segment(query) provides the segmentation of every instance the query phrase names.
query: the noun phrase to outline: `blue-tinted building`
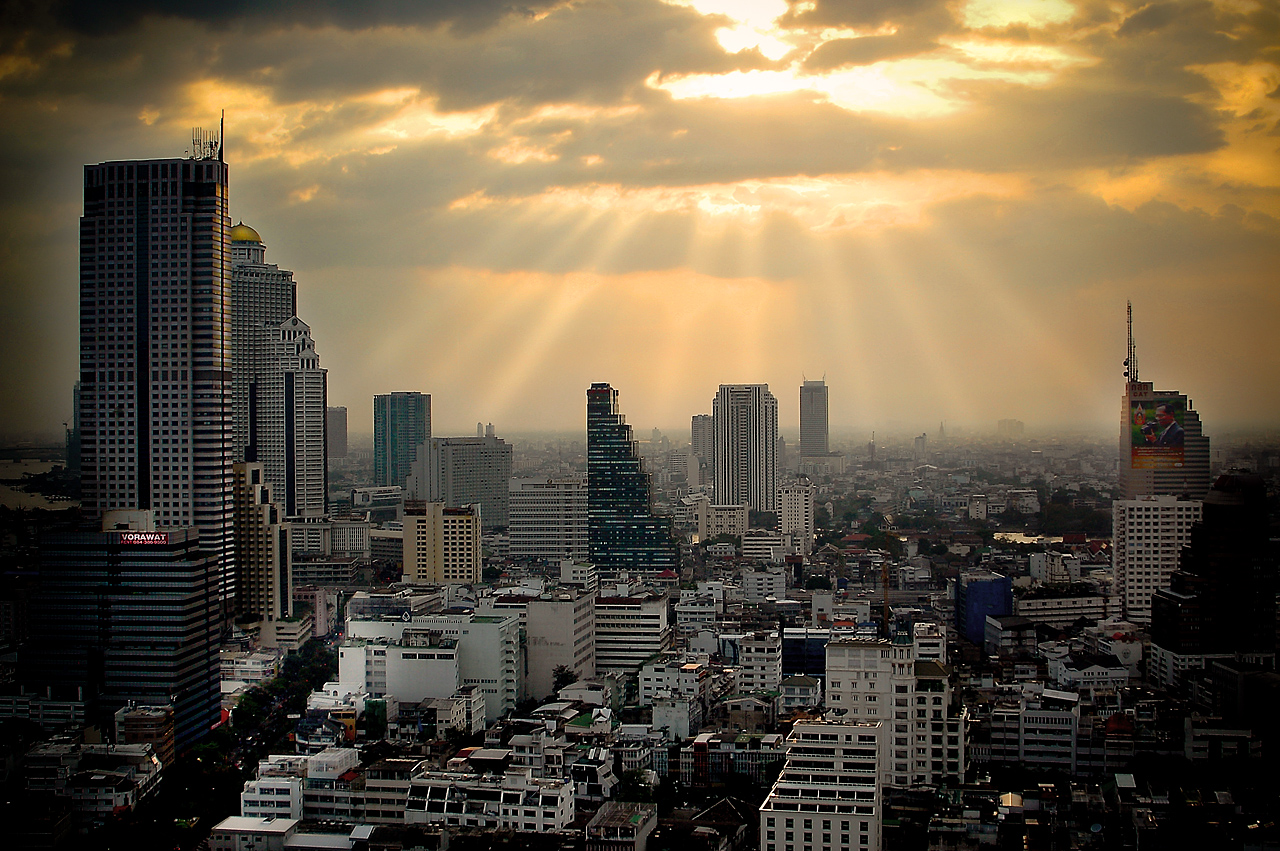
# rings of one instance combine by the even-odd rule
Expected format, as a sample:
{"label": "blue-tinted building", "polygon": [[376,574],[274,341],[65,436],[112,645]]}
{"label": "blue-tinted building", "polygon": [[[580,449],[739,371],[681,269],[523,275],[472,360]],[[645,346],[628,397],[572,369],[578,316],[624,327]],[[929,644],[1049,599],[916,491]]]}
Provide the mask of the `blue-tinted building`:
{"label": "blue-tinted building", "polygon": [[618,409],[616,390],[606,383],[594,383],[587,392],[588,516],[590,558],[600,571],[679,571],[678,547],[671,533],[669,520],[653,515],[651,500],[651,475],[644,469],[630,426]]}
{"label": "blue-tinted building", "polygon": [[432,438],[431,421],[431,395],[417,392],[395,392],[374,397],[374,485],[379,486],[404,486],[406,479],[412,471],[411,466],[417,458],[418,447],[427,443]]}
{"label": "blue-tinted building", "polygon": [[982,571],[961,575],[957,581],[955,610],[957,631],[961,638],[981,646],[983,642],[986,616],[1004,616],[1012,614],[1012,585],[1009,577],[991,572]]}
{"label": "blue-tinted building", "polygon": [[826,678],[826,647],[831,634],[829,629],[821,628],[799,627],[784,629],[782,648],[782,672],[783,676],[798,675],[806,675],[819,678]]}

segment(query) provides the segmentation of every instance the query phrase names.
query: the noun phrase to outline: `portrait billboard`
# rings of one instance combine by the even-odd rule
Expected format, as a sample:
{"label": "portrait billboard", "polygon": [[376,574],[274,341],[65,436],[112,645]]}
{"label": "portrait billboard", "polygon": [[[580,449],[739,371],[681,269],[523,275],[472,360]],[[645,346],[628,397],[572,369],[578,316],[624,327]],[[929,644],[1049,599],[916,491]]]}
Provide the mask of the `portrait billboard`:
{"label": "portrait billboard", "polygon": [[1178,396],[1158,396],[1147,400],[1131,402],[1129,416],[1131,443],[1131,465],[1133,469],[1151,470],[1176,469],[1183,467],[1184,457],[1186,399]]}

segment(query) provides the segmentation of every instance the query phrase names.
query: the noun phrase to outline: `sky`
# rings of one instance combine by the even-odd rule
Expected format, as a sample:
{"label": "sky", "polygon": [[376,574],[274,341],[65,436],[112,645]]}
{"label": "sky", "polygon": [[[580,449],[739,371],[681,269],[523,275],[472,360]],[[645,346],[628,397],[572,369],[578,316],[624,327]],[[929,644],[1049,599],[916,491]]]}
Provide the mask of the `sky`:
{"label": "sky", "polygon": [[779,400],[782,429],[796,430],[801,380],[826,377],[833,432],[950,427],[983,434],[1010,416],[1042,435],[1118,426],[1125,348],[1125,301],[1133,301],[1141,379],[1189,394],[1209,432],[1275,426],[1280,406],[1280,2],[1032,0],[606,0],[274,1],[138,0],[130,2],[0,0],[0,435],[51,433],[69,418],[78,347],[78,228],[84,163],[183,155],[194,127],[215,128],[224,109],[232,216],[262,233],[269,261],[296,272],[300,317],[311,325],[334,404],[348,407],[352,433],[371,431],[372,395],[405,389],[432,393],[435,434],[470,434],[481,420],[506,433],[583,428],[587,385],[610,381],[632,425],[684,436],[722,383],[768,383]]}

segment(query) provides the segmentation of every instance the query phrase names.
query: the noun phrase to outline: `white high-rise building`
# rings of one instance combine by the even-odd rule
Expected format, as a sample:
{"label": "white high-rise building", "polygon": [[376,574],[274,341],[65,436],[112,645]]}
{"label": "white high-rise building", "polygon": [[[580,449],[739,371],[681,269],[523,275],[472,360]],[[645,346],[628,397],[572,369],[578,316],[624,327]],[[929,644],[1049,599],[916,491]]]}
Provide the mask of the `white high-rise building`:
{"label": "white high-rise building", "polygon": [[715,501],[719,504],[747,503],[754,511],[777,511],[778,447],[778,413],[777,400],[765,384],[744,385],[721,385],[713,403],[714,463]]}
{"label": "white high-rise building", "polygon": [[578,477],[563,478],[518,478],[509,480],[509,519],[508,530],[511,558],[517,559],[545,560],[554,562],[569,559],[579,563],[589,558],[587,486],[585,479]]}
{"label": "white high-rise building", "polygon": [[885,722],[848,720],[843,722],[805,721],[796,723],[787,739],[787,758],[783,769],[760,808],[759,851],[878,851],[882,844],[883,785],[880,781],[885,743],[889,735]]}
{"label": "white high-rise building", "polygon": [[829,454],[828,389],[824,380],[805,380],[800,389],[800,457],[824,457]]}
{"label": "white high-rise building", "polygon": [[826,647],[826,707],[842,711],[849,720],[869,719],[884,722],[893,743],[886,747],[882,770],[883,784],[901,787],[961,780],[965,772],[965,727],[968,711],[952,702],[947,668],[934,658],[917,659],[917,645],[911,636],[901,632],[894,640],[845,638],[832,639]]}
{"label": "white high-rise building", "polygon": [[317,518],[325,515],[327,503],[327,373],[321,367],[309,326],[296,316],[296,287],[291,272],[265,262],[266,247],[257,231],[241,222],[229,231],[233,267],[231,283],[232,332],[231,362],[235,459],[262,463],[268,484],[289,518]]}
{"label": "white high-rise building", "polygon": [[712,416],[707,414],[696,414],[691,419],[691,445],[692,453],[699,458],[702,463],[708,465],[713,463],[715,442]]}
{"label": "white high-rise building", "polygon": [[796,543],[802,555],[809,555],[812,551],[816,530],[816,487],[804,482],[783,486],[779,491],[779,514],[780,530],[783,535],[790,535]]}
{"label": "white high-rise building", "polygon": [[1121,599],[1125,619],[1137,624],[1149,624],[1151,619],[1151,602],[1154,592],[1170,588],[1170,576],[1177,569],[1180,551],[1190,540],[1191,527],[1201,516],[1201,502],[1164,495],[1113,501],[1113,561],[1116,590]]}
{"label": "white high-rise building", "polygon": [[194,158],[121,161],[84,166],[84,210],[80,222],[80,425],[82,510],[92,520],[113,509],[149,509],[158,528],[199,527],[202,548],[217,556],[220,595],[227,604],[234,598],[234,570],[229,552],[232,524],[232,459],[231,384],[225,361],[230,336],[227,287],[232,273],[227,249],[228,213],[228,173],[219,142],[198,136]]}

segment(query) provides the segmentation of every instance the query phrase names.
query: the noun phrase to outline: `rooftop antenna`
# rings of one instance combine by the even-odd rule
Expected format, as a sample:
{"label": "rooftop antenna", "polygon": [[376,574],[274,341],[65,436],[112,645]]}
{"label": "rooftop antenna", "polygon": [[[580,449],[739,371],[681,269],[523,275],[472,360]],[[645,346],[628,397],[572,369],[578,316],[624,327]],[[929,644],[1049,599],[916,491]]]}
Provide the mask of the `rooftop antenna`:
{"label": "rooftop antenna", "polygon": [[1138,382],[1138,364],[1136,354],[1136,347],[1133,334],[1132,305],[1130,300],[1127,304],[1127,357],[1124,362],[1126,379],[1130,384]]}
{"label": "rooftop antenna", "polygon": [[219,133],[217,158],[219,162],[225,162],[224,157],[224,144],[225,122],[225,108],[221,110]]}

